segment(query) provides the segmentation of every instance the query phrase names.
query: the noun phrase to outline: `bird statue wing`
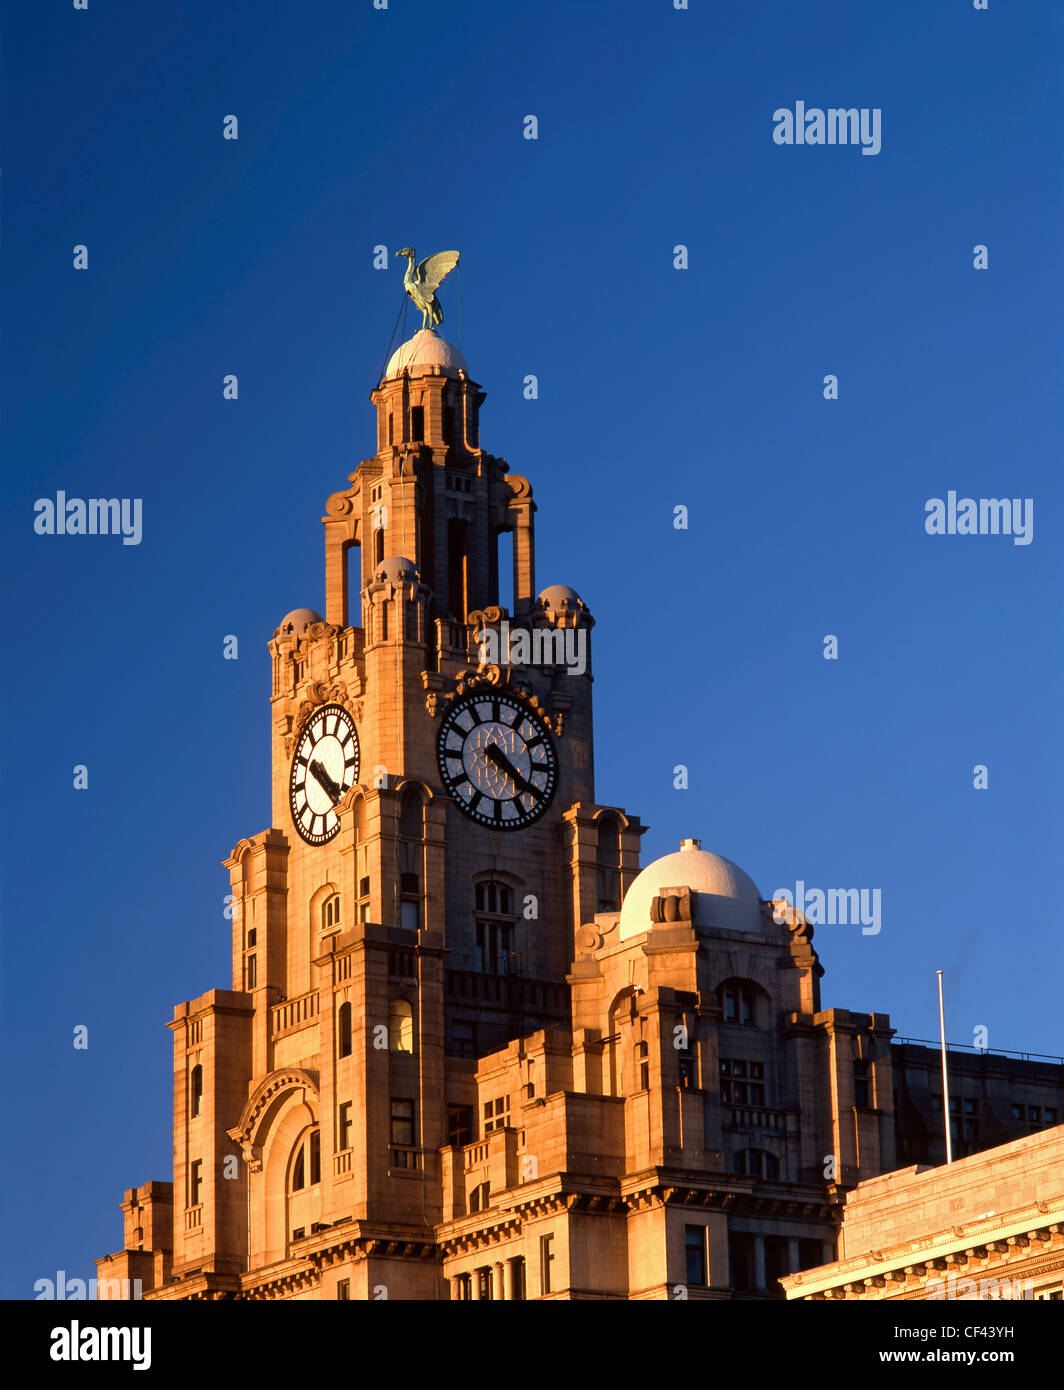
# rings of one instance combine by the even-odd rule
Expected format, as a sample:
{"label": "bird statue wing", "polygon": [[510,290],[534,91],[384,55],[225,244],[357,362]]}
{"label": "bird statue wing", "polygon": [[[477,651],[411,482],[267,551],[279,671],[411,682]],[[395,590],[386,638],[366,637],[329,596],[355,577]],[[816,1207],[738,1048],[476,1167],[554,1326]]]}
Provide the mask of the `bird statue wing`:
{"label": "bird statue wing", "polygon": [[453,270],[458,263],[460,253],[456,251],[444,251],[425,258],[418,267],[418,278],[419,288],[424,292],[430,294],[435,292],[449,273]]}

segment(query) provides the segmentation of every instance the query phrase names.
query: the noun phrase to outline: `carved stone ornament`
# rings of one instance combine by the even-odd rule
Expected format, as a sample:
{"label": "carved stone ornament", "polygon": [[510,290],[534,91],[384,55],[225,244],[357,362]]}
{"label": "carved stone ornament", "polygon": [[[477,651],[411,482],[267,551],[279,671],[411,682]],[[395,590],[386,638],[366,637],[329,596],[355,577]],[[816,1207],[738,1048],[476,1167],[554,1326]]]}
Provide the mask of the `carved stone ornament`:
{"label": "carved stone ornament", "polygon": [[431,717],[442,716],[457,699],[479,690],[506,689],[518,696],[533,709],[556,736],[561,736],[565,714],[548,711],[536,695],[531,685],[515,673],[514,668],[509,666],[486,665],[478,668],[466,668],[459,672],[448,691],[429,691],[426,695],[426,709]]}
{"label": "carved stone ornament", "polygon": [[305,698],[301,701],[292,732],[283,739],[286,756],[290,755],[306,723],[320,706],[328,704],[338,704],[349,712],[357,725],[361,725],[363,714],[364,702],[351,696],[344,682],[338,681],[332,683],[317,681],[311,683],[307,689]]}

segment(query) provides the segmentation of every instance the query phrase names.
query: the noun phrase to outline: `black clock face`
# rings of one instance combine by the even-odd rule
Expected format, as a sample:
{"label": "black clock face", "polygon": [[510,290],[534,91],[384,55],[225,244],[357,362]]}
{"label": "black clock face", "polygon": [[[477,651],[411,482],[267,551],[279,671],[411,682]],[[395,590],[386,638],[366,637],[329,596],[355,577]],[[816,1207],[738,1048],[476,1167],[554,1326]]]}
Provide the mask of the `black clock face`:
{"label": "black clock face", "polygon": [[310,844],[322,844],[331,839],[339,830],[339,821],[334,808],[348,789],[357,781],[359,769],[359,742],[353,721],[347,711],[337,705],[327,705],[316,711],[305,724],[293,757],[290,784],[290,800],[293,822],[301,837]]}
{"label": "black clock face", "polygon": [[503,693],[468,696],[452,707],[442,722],[437,741],[438,762],[442,782],[461,810],[473,820],[497,830],[516,830],[531,824],[547,809],[557,783],[557,760],[550,734],[540,717],[519,699]]}

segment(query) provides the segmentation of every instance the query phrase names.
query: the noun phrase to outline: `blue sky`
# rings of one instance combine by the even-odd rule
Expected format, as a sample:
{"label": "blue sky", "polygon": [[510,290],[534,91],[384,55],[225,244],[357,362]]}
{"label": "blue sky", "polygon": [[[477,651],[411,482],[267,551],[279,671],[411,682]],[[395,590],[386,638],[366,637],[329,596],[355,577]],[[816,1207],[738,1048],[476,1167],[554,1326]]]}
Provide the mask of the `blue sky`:
{"label": "blue sky", "polygon": [[[461,347],[487,392],[481,440],[536,488],[539,582],[574,585],[595,613],[598,796],[648,821],[644,863],[691,835],[744,866],[764,892],[805,883],[882,890],[882,932],[821,926],[824,1005],[887,1012],[903,1036],[935,1035],[935,969],[945,969],[950,1039],[964,1043],[984,1024],[992,1047],[1059,1053],[1060,936],[1053,900],[1061,834],[1060,392],[1062,15],[1060,5],[771,3],[755,7],[657,3],[431,4],[230,4],[6,7],[4,570],[10,646],[3,668],[3,1027],[18,1100],[5,1157],[6,1296],[23,1297],[58,1269],[83,1277],[120,1242],[122,1189],[169,1173],[171,1006],[230,980],[223,860],[236,842],[269,824],[267,639],[287,609],[322,605],[322,504],[374,445],[373,388],[400,300],[401,269],[372,270],[373,246],[461,249]],[[924,503],[947,493],[1035,499],[1034,542],[924,534]],[[35,535],[34,501],[66,494],[143,498],[144,541]],[[772,114],[797,102],[882,109],[882,151],[774,144]],[[443,333],[458,338],[458,283],[447,282]],[[225,373],[239,374],[240,401],[222,401]],[[240,661],[221,660],[228,633],[240,637]],[[226,114],[239,116],[239,141],[221,139]],[[971,268],[975,244],[989,247],[989,271]],[[822,399],[825,374],[839,375],[839,400]],[[89,789],[73,791],[74,764],[89,766]],[[89,246],[89,269],[72,269],[74,245]],[[839,637],[839,660],[823,660],[824,635]],[[74,1026],[89,1027],[89,1050],[72,1049]],[[689,789],[673,790],[675,764],[689,766]],[[528,113],[539,117],[539,141],[521,138]],[[988,766],[989,790],[973,790],[974,765]],[[539,400],[522,398],[527,373],[539,377]]]}

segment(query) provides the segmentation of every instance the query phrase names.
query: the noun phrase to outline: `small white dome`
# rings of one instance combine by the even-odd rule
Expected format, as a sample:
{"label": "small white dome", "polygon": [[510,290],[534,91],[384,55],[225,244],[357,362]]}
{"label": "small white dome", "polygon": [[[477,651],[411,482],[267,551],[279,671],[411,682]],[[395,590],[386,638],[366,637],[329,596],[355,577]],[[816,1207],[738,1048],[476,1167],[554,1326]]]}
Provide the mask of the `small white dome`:
{"label": "small white dome", "polygon": [[385,373],[385,379],[395,378],[405,370],[413,376],[434,374],[436,368],[444,376],[457,377],[460,372],[469,375],[466,361],[458,349],[430,329],[422,329],[398,348],[389,361]]}
{"label": "small white dome", "polygon": [[387,557],[374,569],[373,583],[411,581],[420,581],[420,576],[414,562],[405,557],[399,556]]}
{"label": "small white dome", "polygon": [[275,637],[293,635],[299,638],[309,625],[324,621],[318,613],[308,608],[300,608],[293,610],[284,617],[275,633]]}
{"label": "small white dome", "polygon": [[579,594],[570,586],[558,584],[546,587],[539,595],[537,599],[537,607],[548,612],[581,611],[585,606]]}
{"label": "small white dome", "polygon": [[698,840],[685,840],[680,850],[659,858],[640,872],[629,887],[622,904],[618,933],[621,940],[649,931],[652,900],[669,888],[688,887],[694,894],[694,925],[698,928],[716,928],[735,931],[763,932],[765,928],[761,910],[761,896],[756,885],[740,867],[724,857],[702,850]]}

